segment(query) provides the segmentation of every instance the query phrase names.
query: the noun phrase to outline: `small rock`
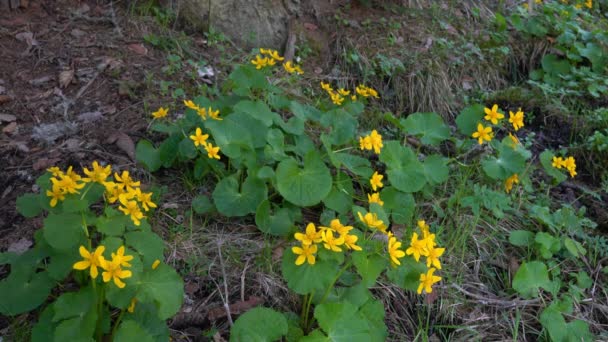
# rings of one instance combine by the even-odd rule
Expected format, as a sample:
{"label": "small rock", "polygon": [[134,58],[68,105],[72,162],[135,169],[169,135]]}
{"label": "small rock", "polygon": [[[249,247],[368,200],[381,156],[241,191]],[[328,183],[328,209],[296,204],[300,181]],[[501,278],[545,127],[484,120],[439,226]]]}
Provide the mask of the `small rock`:
{"label": "small rock", "polygon": [[29,82],[31,85],[38,86],[48,82],[52,80],[52,77],[48,75],[40,77],[39,78],[30,80]]}
{"label": "small rock", "polygon": [[8,248],[8,252],[13,252],[18,254],[22,254],[26,251],[33,245],[32,241],[29,240],[24,238],[22,238],[16,242],[11,243]]}
{"label": "small rock", "polygon": [[71,35],[76,38],[79,38],[84,36],[85,34],[86,36],[86,32],[77,28],[76,28],[71,31]]}
{"label": "small rock", "polygon": [[95,111],[91,112],[88,112],[82,113],[77,116],[77,120],[82,122],[85,123],[89,123],[101,120],[103,117],[102,113],[99,111]]}
{"label": "small rock", "polygon": [[4,114],[0,113],[0,122],[11,122],[16,121],[16,116],[15,116],[11,114]]}
{"label": "small rock", "polygon": [[8,95],[0,95],[0,104],[7,103],[5,102],[10,102],[12,99],[12,97]]}
{"label": "small rock", "polygon": [[75,123],[69,122],[56,122],[58,123],[46,124],[42,124],[33,128],[32,138],[36,140],[44,142],[51,145],[58,139],[64,136],[71,135],[78,131],[78,127]]}
{"label": "small rock", "polygon": [[128,49],[140,55],[146,55],[148,52],[147,48],[142,44],[140,43],[133,43],[135,44],[130,44],[128,45]]}
{"label": "small rock", "polygon": [[0,95],[5,93],[6,89],[4,86],[0,86]]}
{"label": "small rock", "polygon": [[17,128],[17,124],[16,122],[12,122],[2,129],[2,132],[6,134],[11,134],[15,132]]}

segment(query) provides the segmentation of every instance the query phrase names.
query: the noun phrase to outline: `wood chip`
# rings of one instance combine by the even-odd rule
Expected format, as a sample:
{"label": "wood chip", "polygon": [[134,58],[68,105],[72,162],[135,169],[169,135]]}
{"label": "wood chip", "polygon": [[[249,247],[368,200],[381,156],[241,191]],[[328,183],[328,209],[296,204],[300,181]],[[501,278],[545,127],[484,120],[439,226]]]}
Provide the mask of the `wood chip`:
{"label": "wood chip", "polygon": [[128,135],[123,132],[116,132],[106,139],[106,143],[115,144],[122,150],[135,162],[135,145],[132,139]]}
{"label": "wood chip", "polygon": [[72,81],[74,77],[74,71],[75,70],[72,69],[68,70],[61,71],[58,78],[59,80],[59,84],[60,88],[66,88]]}

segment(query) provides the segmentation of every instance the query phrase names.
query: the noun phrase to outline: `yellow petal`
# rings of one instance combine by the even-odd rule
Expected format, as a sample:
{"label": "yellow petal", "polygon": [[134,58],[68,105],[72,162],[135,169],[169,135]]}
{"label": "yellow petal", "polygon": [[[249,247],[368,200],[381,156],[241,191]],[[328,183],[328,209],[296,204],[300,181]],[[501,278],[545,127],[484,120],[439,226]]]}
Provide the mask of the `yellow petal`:
{"label": "yellow petal", "polygon": [[86,260],[81,261],[77,262],[73,265],[73,267],[74,269],[79,270],[83,270],[87,268],[91,265],[90,261]]}

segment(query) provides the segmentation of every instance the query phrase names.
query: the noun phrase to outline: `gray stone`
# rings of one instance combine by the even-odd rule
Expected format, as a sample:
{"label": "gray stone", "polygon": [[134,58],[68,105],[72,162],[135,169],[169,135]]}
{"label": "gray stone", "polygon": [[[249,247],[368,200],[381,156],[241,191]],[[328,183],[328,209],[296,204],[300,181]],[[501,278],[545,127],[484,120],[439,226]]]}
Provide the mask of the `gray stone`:
{"label": "gray stone", "polygon": [[205,30],[210,26],[228,37],[236,43],[246,48],[253,48],[262,47],[267,48],[282,49],[286,41],[288,33],[288,24],[290,17],[299,10],[299,0],[182,0],[180,6],[180,14],[187,22],[196,27]]}

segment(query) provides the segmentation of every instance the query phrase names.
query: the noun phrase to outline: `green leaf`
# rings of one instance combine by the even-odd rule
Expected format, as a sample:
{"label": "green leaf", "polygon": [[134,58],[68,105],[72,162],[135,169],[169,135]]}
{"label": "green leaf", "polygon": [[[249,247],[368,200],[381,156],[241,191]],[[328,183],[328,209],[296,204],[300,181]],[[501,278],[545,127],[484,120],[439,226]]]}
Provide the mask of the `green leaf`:
{"label": "green leaf", "polygon": [[282,266],[282,272],[283,276],[288,283],[290,289],[298,294],[308,294],[315,290],[322,291],[326,289],[332,282],[338,271],[338,263],[332,260],[321,260],[317,259],[315,265],[304,264],[299,266],[295,265],[296,256],[291,250],[287,250],[283,253]]}
{"label": "green leaf", "polygon": [[529,152],[522,149],[515,149],[506,141],[502,141],[498,147],[498,157],[491,156],[482,161],[482,166],[485,173],[490,177],[497,180],[504,180],[513,175],[514,174],[521,174],[526,168],[526,160],[529,156]]}
{"label": "green leaf", "polygon": [[261,202],[256,211],[255,220],[257,226],[262,232],[276,236],[287,236],[292,230],[294,223],[290,210],[286,208],[279,208],[273,216],[271,213],[271,204],[267,199]]}
{"label": "green leaf", "polygon": [[17,211],[22,215],[28,218],[34,217],[40,214],[43,209],[41,205],[41,201],[43,200],[43,195],[37,194],[28,193],[18,197],[16,203],[17,207]]}
{"label": "green leaf", "polygon": [[569,252],[575,257],[578,258],[579,256],[579,250],[575,241],[569,238],[565,238],[564,241],[564,245]]}
{"label": "green leaf", "polygon": [[183,136],[180,134],[173,134],[161,143],[159,147],[159,157],[163,167],[168,167],[172,166],[177,157],[179,148],[179,144]]}
{"label": "green leaf", "polygon": [[304,165],[301,169],[296,160],[292,158],[286,159],[280,162],[276,170],[277,184],[277,189],[282,196],[288,201],[299,206],[309,206],[316,205],[328,195],[331,190],[332,178],[329,170],[323,162],[316,151],[307,153],[304,159]]}
{"label": "green leaf", "polygon": [[571,69],[571,65],[567,59],[561,59],[555,55],[551,54],[547,54],[542,57],[541,63],[544,71],[549,74],[557,76],[569,74]]}
{"label": "green leaf", "polygon": [[96,303],[96,294],[92,286],[87,286],[76,292],[68,292],[63,294],[53,303],[54,315],[52,321],[56,322],[74,317],[84,317]]}
{"label": "green leaf", "polygon": [[325,127],[331,127],[331,131],[329,134],[330,140],[333,145],[342,145],[348,143],[352,138],[355,135],[358,124],[357,120],[345,110],[340,108],[324,113],[321,118],[321,124]]}
{"label": "green leaf", "polygon": [[5,294],[0,297],[0,314],[12,316],[33,310],[40,305],[45,302],[55,284],[47,272],[40,272],[33,275],[18,269],[12,271],[8,277],[0,281],[0,293]]}
{"label": "green leaf", "polygon": [[334,157],[350,171],[359,176],[365,178],[370,178],[373,172],[370,161],[366,158],[345,153],[335,153]]}
{"label": "green leaf", "polygon": [[456,123],[458,128],[463,135],[470,137],[476,130],[478,122],[482,122],[484,114],[484,106],[480,104],[476,104],[471,106],[465,107],[460,113],[456,119]]}
{"label": "green leaf", "polygon": [[43,235],[45,239],[51,247],[62,251],[77,250],[78,246],[85,243],[85,236],[82,224],[82,219],[81,215],[65,213],[66,214],[51,214],[44,220]]}
{"label": "green leaf", "polygon": [[344,214],[348,212],[352,206],[353,202],[354,190],[351,178],[346,174],[339,171],[336,177],[336,182],[332,189],[328,195],[323,201],[326,207],[335,211],[340,214]]}
{"label": "green leaf", "polygon": [[153,304],[137,302],[133,314],[128,313],[124,320],[132,320],[136,322],[148,333],[153,337],[156,342],[165,342],[169,340],[169,330],[165,321],[160,319],[157,315],[156,308]]}
{"label": "green leaf", "polygon": [[195,213],[200,214],[204,214],[209,212],[213,209],[213,205],[210,200],[208,196],[204,195],[199,195],[192,199],[192,207]]}
{"label": "green leaf", "polygon": [[31,334],[31,342],[48,342],[50,336],[54,335],[54,328],[52,320],[54,313],[53,309],[53,305],[48,305],[40,315],[36,324],[33,326]]}
{"label": "green leaf", "polygon": [[383,187],[380,196],[384,203],[384,208],[390,212],[391,216],[391,221],[394,223],[403,224],[407,224],[411,223],[414,214],[415,206],[415,201],[413,195],[411,194],[401,192],[391,186]]}
{"label": "green leaf", "polygon": [[414,113],[409,115],[406,119],[402,119],[401,123],[404,129],[405,133],[419,137],[423,144],[436,145],[450,137],[450,132],[448,127],[439,115],[431,112],[432,113]]}
{"label": "green leaf", "polygon": [[131,342],[135,341],[142,342],[155,342],[154,338],[143,328],[140,325],[140,324],[133,320],[124,320],[120,325],[118,329],[115,334],[114,339],[115,342]]}
{"label": "green leaf", "polygon": [[524,262],[520,267],[515,275],[511,286],[521,295],[526,298],[537,297],[539,288],[541,287],[549,290],[551,285],[548,275],[548,271],[546,266],[543,262],[538,261]]}
{"label": "green leaf", "polygon": [[230,333],[230,341],[239,342],[246,342],[253,341],[258,342],[275,341],[280,340],[282,336],[286,335],[288,331],[288,324],[286,318],[281,314],[272,309],[261,307],[257,307],[248,311],[242,315],[235,321]]}
{"label": "green leaf", "polygon": [[240,216],[244,216],[255,212],[260,203],[267,198],[267,189],[265,183],[253,176],[249,176],[244,181],[239,192],[239,185],[235,177],[227,177],[218,182],[212,196],[217,210],[222,214],[229,217]]}
{"label": "green leaf", "polygon": [[141,256],[144,265],[151,265],[156,260],[163,260],[164,242],[158,235],[152,232],[135,231],[133,232],[129,232],[125,234],[125,240],[127,245],[134,248]]}
{"label": "green leaf", "polygon": [[420,191],[426,185],[426,174],[423,164],[419,162],[413,151],[408,147],[402,146],[396,141],[386,141],[382,154],[379,159],[387,165],[387,169],[386,173],[391,185],[397,189],[404,192],[409,193]]}
{"label": "green leaf", "polygon": [[282,131],[278,129],[274,128],[275,129],[270,129],[266,135],[266,141],[268,142],[268,146],[266,147],[265,152],[268,157],[278,161],[285,159],[287,156],[285,153],[285,148],[284,135]]}
{"label": "green leaf", "polygon": [[259,121],[265,125],[263,126],[270,127],[272,123],[280,118],[277,113],[273,113],[266,103],[259,100],[253,101],[248,100],[244,100],[239,102],[234,106],[233,111],[236,112],[241,112],[246,114]]}
{"label": "green leaf", "polygon": [[302,135],[304,132],[305,124],[305,120],[297,116],[294,116],[289,119],[285,124],[285,122],[281,120],[279,124],[282,129],[287,133],[289,133],[295,135]]}
{"label": "green leaf", "polygon": [[55,330],[54,337],[54,341],[78,341],[76,342],[92,341],[97,319],[97,312],[94,310],[90,310],[83,316],[78,316],[63,321],[58,324]]}
{"label": "green leaf", "polygon": [[254,149],[251,131],[243,122],[237,120],[235,116],[231,114],[226,117],[221,121],[213,120],[207,120],[205,125],[211,134],[216,145],[220,147],[222,153],[230,158],[240,158],[242,153],[245,151],[250,151]]}
{"label": "green leaf", "polygon": [[534,242],[535,233],[525,230],[515,230],[510,232],[509,238],[509,242],[514,245],[516,246],[523,247],[530,247]]}
{"label": "green leaf", "polygon": [[299,340],[299,342],[331,342],[331,341],[321,330],[317,329],[315,329],[308,335]]}
{"label": "green leaf", "polygon": [[62,253],[55,250],[51,252],[50,259],[48,263],[47,271],[52,278],[57,281],[61,281],[68,276],[72,269],[73,264],[79,260],[80,256],[77,250],[69,251]]}
{"label": "green leaf", "polygon": [[156,269],[145,271],[141,279],[138,297],[142,302],[153,301],[157,308],[159,318],[163,320],[170,318],[178,312],[182,304],[184,295],[183,285],[183,281],[174,269],[165,264],[161,263]]}
{"label": "green leaf", "polygon": [[357,252],[352,254],[352,259],[357,271],[362,277],[362,282],[367,288],[374,286],[377,278],[385,269],[387,264],[386,259],[376,254],[369,255],[364,252]]}
{"label": "green leaf", "polygon": [[401,288],[412,291],[416,291],[420,282],[420,275],[427,272],[426,264],[425,266],[422,262],[416,262],[412,256],[407,256],[399,260],[402,264],[395,268],[391,267],[387,272],[387,275],[390,281]]}
{"label": "green leaf", "polygon": [[136,147],[136,158],[138,162],[142,164],[151,172],[158,170],[162,166],[161,160],[160,153],[152,144],[152,143],[146,140],[140,140]]}
{"label": "green leaf", "polygon": [[424,170],[427,180],[429,184],[437,185],[443,183],[448,179],[449,175],[449,168],[447,164],[448,159],[436,154],[434,154],[427,157],[424,161]]}
{"label": "green leaf", "polygon": [[126,226],[130,219],[130,218],[117,210],[110,207],[105,208],[105,215],[99,217],[95,224],[98,231],[104,234],[114,236],[119,236],[123,234]]}
{"label": "green leaf", "polygon": [[548,175],[554,178],[558,184],[568,178],[564,172],[559,170],[552,166],[552,158],[556,155],[550,150],[545,150],[539,156],[541,164]]}
{"label": "green leaf", "polygon": [[342,342],[359,341],[363,342],[370,341],[371,336],[367,322],[361,316],[357,314],[357,308],[352,304],[348,302],[332,302],[320,304],[315,307],[314,316],[322,329],[326,332],[330,341]]}
{"label": "green leaf", "polygon": [[[198,155],[197,148],[194,143],[189,137],[185,137],[179,142],[178,147],[178,154],[188,160],[193,159]],[[201,148],[200,145],[198,148]]]}

